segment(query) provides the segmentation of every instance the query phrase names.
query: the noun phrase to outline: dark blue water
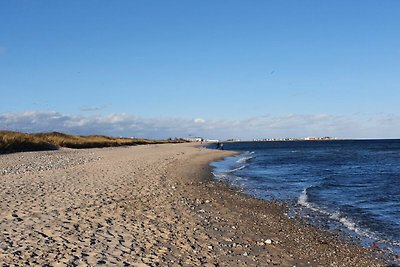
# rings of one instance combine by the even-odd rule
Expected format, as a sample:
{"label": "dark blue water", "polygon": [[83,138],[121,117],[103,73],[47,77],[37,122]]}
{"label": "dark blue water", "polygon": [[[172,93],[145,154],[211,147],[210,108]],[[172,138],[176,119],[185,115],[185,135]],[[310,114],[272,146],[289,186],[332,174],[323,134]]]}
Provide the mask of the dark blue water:
{"label": "dark blue water", "polygon": [[217,179],[225,180],[243,189],[246,193],[268,200],[281,200],[287,202],[292,208],[292,212],[299,213],[325,225],[329,228],[339,230],[359,238],[364,245],[378,244],[381,248],[391,251],[396,254],[400,254],[400,140],[361,140],[353,141],[310,141],[288,142],[248,142],[228,143],[224,144],[225,149],[240,151],[241,155],[228,158],[222,161],[211,163],[214,168],[213,172]]}

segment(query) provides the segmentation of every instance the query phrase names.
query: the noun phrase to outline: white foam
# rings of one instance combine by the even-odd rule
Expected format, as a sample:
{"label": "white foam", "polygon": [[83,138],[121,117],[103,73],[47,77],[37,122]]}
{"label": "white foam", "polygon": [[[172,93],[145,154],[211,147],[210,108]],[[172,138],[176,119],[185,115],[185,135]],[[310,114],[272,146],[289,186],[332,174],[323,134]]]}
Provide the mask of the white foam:
{"label": "white foam", "polygon": [[329,216],[330,218],[340,222],[341,223],[346,227],[351,230],[357,232],[355,233],[359,233],[359,231],[354,222],[347,218],[341,216],[340,212],[337,211],[333,213],[330,213],[322,209],[316,207],[309,203],[308,200],[307,189],[310,187],[306,187],[302,192],[298,199],[298,204],[299,204],[308,208],[312,210],[317,211],[321,213]]}
{"label": "white foam", "polygon": [[338,211],[331,213],[308,202],[308,198],[307,191],[310,187],[304,188],[298,199],[298,204],[302,205],[303,206],[312,210],[328,216],[332,219],[340,223],[345,227],[350,230],[361,236],[367,237],[369,238],[376,239],[376,236],[374,234],[362,229],[358,228],[357,224],[349,218],[342,216],[342,214]]}
{"label": "white foam", "polygon": [[336,220],[340,220],[341,213],[338,211],[333,212],[330,216],[330,218]]}
{"label": "white foam", "polygon": [[228,171],[229,172],[234,172],[240,170],[241,170],[247,167],[247,165],[243,165],[239,167]]}
{"label": "white foam", "polygon": [[212,172],[213,176],[218,180],[225,180],[227,179],[227,175],[223,173],[216,172]]}
{"label": "white foam", "polygon": [[[375,239],[376,239],[376,235],[372,233],[365,229],[362,229],[357,226],[357,223],[352,220],[351,219],[344,216],[338,211],[334,211],[336,212],[331,213],[329,217],[337,221],[347,228],[348,229],[355,232],[357,234],[361,236],[370,238]],[[330,213],[325,212],[328,214]]]}
{"label": "white foam", "polygon": [[307,190],[311,187],[308,187],[304,189],[303,190],[299,197],[297,202],[301,205],[314,211],[317,211],[322,212],[321,210],[315,207],[310,202],[309,204],[308,199]]}
{"label": "white foam", "polygon": [[340,212],[337,212],[331,213],[321,208],[316,205],[309,202],[308,199],[307,190],[313,186],[311,186],[304,189],[303,190],[299,197],[297,203],[313,211],[329,216],[329,217],[338,221],[340,220]]}
{"label": "white foam", "polygon": [[361,233],[359,229],[357,227],[355,222],[354,222],[350,219],[342,216],[342,214],[338,211],[336,211],[329,215],[330,218],[335,220],[339,222],[343,225],[350,230],[351,230],[359,234]]}
{"label": "white foam", "polygon": [[237,160],[236,163],[243,163],[251,159],[256,158],[253,156],[249,156],[251,157],[244,157]]}
{"label": "white foam", "polygon": [[339,219],[339,223],[340,222],[347,228],[357,233],[358,234],[360,234],[360,230],[357,228],[355,223],[349,219],[344,217],[343,217]]}
{"label": "white foam", "polygon": [[298,199],[298,204],[302,205],[303,206],[307,207],[309,206],[307,192],[307,188],[304,188]]}

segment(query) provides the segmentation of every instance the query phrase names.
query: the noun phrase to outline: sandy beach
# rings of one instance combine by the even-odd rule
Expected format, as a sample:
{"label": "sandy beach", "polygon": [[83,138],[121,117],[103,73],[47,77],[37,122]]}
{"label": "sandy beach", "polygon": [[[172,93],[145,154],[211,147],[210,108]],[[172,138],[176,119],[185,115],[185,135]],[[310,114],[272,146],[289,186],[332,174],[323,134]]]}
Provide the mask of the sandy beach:
{"label": "sandy beach", "polygon": [[244,195],[233,189],[212,179],[209,162],[233,154],[233,152],[208,150],[191,144],[167,144],[130,147],[76,150],[66,149],[48,152],[32,152],[0,155],[0,266],[209,266],[387,266],[379,258],[383,257],[380,251],[362,248],[356,245],[343,242],[338,237],[308,225],[300,220],[290,219],[285,215],[286,207],[282,204],[263,201]]}

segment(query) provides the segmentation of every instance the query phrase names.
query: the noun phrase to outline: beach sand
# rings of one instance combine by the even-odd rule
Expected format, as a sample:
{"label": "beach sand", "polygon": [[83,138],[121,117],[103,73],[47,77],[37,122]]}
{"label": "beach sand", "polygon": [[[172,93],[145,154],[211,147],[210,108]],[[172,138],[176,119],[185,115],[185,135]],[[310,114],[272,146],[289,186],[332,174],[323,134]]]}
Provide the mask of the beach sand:
{"label": "beach sand", "polygon": [[282,204],[257,200],[212,179],[209,162],[233,154],[228,151],[215,151],[197,147],[192,144],[166,144],[115,148],[19,153],[0,156],[0,266],[194,266],[386,266],[382,261],[375,259],[381,257],[381,253],[343,242],[336,236],[310,226],[300,220],[290,219],[285,215],[286,207]]}

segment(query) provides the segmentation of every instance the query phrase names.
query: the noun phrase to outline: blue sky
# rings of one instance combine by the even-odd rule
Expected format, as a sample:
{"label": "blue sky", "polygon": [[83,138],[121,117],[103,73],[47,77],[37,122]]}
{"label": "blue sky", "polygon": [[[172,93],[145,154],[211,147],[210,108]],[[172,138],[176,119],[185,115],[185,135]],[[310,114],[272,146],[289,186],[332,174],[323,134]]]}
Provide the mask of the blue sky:
{"label": "blue sky", "polygon": [[400,138],[400,1],[391,1],[39,1],[0,1],[0,129],[32,131],[61,130],[74,133],[92,133],[159,138],[174,136],[203,135],[212,138],[243,138],[327,135],[348,138]]}

